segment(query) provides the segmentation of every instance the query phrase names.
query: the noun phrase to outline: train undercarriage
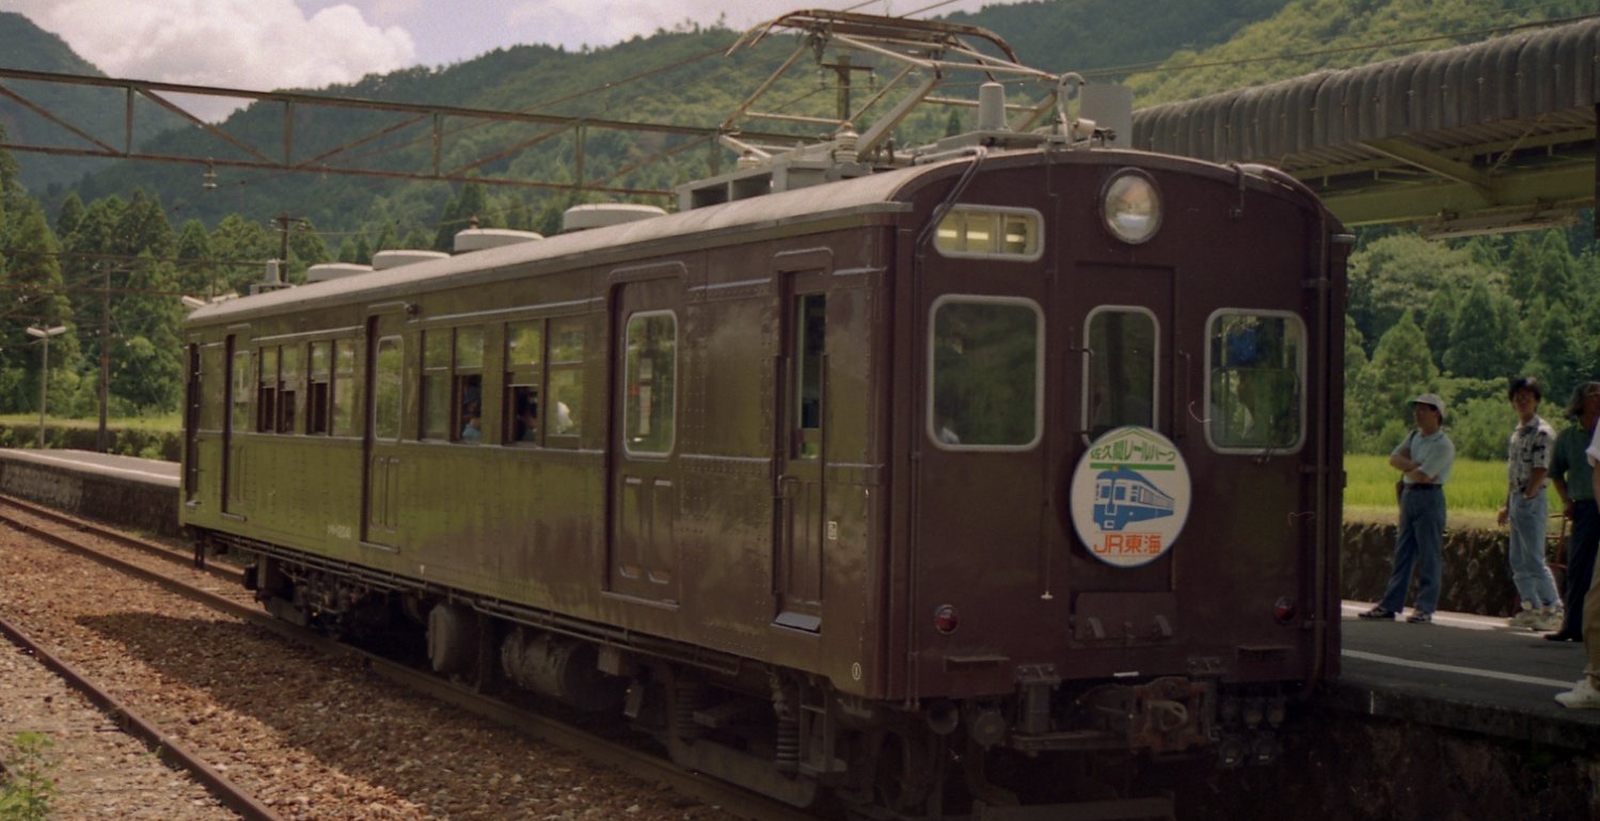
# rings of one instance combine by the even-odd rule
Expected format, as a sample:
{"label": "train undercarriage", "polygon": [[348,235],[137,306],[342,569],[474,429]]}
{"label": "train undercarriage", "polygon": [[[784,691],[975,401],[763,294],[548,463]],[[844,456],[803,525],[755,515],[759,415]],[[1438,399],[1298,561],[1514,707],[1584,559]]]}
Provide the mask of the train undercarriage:
{"label": "train undercarriage", "polygon": [[426,587],[236,537],[211,533],[208,547],[217,553],[237,549],[255,559],[245,570],[245,583],[273,616],[357,643],[403,636],[436,672],[490,692],[528,692],[586,713],[620,716],[655,740],[678,766],[699,771],[801,808],[829,801],[863,818],[1028,821],[1035,818],[1171,818],[1172,799],[1137,787],[1140,768],[1156,763],[1201,767],[1268,764],[1277,758],[1288,699],[1279,690],[1234,691],[1209,680],[1169,676],[1138,684],[1075,684],[1035,675],[1008,698],[887,703],[840,694],[818,676],[610,630],[605,627]]}

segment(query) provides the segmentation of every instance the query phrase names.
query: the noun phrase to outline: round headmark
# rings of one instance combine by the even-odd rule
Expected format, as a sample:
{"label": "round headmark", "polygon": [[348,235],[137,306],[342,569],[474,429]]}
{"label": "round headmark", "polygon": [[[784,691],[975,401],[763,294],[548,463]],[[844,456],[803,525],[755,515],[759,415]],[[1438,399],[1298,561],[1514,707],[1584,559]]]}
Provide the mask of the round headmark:
{"label": "round headmark", "polygon": [[1070,485],[1070,514],[1076,532],[1094,557],[1117,567],[1137,567],[1155,560],[1172,548],[1186,521],[1192,497],[1191,479],[1184,459],[1174,443],[1158,432],[1145,427],[1127,426],[1111,430],[1094,441],[1076,467]]}

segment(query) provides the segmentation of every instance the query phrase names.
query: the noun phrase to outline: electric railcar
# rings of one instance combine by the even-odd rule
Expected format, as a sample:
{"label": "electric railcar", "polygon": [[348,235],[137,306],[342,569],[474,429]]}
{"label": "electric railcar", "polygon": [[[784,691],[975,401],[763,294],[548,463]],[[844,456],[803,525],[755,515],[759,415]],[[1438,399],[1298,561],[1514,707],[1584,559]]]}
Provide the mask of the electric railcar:
{"label": "electric railcar", "polygon": [[[1067,120],[1028,131],[1011,129],[988,101],[989,129],[886,161],[871,132],[686,187],[675,213],[241,298],[197,309],[187,322],[188,394],[182,520],[210,548],[250,556],[248,583],[277,615],[339,632],[408,629],[423,637],[434,669],[488,686],[519,688],[632,719],[683,764],[802,806],[825,793],[899,817],[987,817],[1000,805],[1104,798],[1117,763],[1175,757],[1270,761],[1286,710],[1337,664],[1343,231],[1305,188],[1271,169],[1223,166],[1129,150]],[[1096,520],[1100,474],[1137,471],[1167,516]],[[865,38],[900,21],[813,12],[809,30]],[[917,23],[916,34],[941,48],[964,29]]]}

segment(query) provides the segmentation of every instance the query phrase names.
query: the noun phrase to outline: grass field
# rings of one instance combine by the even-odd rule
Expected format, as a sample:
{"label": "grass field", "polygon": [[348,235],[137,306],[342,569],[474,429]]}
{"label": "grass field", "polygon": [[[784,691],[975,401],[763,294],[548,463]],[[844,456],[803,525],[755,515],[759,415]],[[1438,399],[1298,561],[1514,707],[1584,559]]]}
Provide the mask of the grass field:
{"label": "grass field", "polygon": [[[1495,526],[1495,518],[1507,495],[1505,462],[1457,459],[1445,489],[1448,514],[1452,525],[1468,525]],[[1400,474],[1388,465],[1388,456],[1350,455],[1344,459],[1347,481],[1344,493],[1345,521],[1385,521],[1394,519],[1398,513],[1393,487]],[[1547,490],[1552,514],[1560,511],[1559,499],[1552,490]]]}

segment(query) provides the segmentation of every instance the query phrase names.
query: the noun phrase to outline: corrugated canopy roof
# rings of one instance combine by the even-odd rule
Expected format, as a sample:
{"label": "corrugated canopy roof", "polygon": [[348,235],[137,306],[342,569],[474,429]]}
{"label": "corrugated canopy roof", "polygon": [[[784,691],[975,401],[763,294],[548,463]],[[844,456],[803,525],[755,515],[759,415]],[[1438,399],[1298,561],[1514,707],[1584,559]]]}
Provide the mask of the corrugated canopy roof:
{"label": "corrugated canopy roof", "polygon": [[1274,84],[1233,90],[1189,101],[1153,106],[1134,112],[1134,147],[1222,162],[1273,164],[1311,184],[1345,223],[1411,221],[1445,234],[1547,223],[1595,201],[1596,90],[1600,87],[1600,18],[1588,20],[1514,34],[1481,43],[1413,55],[1351,69],[1329,70]]}

